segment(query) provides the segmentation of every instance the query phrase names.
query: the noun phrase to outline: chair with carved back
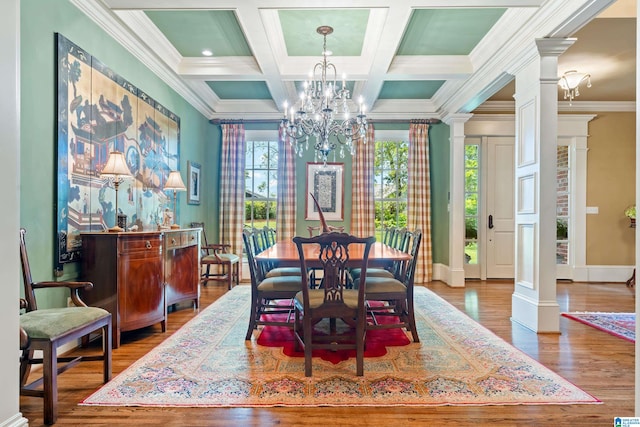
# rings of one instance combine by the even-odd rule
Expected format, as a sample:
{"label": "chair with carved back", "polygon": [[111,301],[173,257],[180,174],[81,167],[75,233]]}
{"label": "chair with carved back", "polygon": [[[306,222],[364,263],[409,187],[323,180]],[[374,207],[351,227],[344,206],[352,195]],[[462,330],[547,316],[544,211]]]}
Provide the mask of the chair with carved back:
{"label": "chair with carved back", "polygon": [[[371,245],[375,242],[375,237],[361,238],[344,233],[331,232],[308,238],[297,236],[293,240],[297,247],[302,271],[306,270],[310,263],[320,264],[323,275],[323,283],[320,289],[310,289],[308,276],[302,275],[302,290],[296,294],[294,301],[295,309],[295,330],[296,346],[304,348],[305,360],[305,376],[312,376],[312,352],[316,349],[328,349],[333,350],[356,349],[356,374],[362,377],[364,370],[364,356],[366,312],[365,301],[366,284],[363,278],[357,289],[350,289],[348,269],[350,264],[349,252],[352,244],[364,244],[363,260],[358,264],[365,274]],[[329,319],[329,332],[325,334],[314,333],[314,325],[323,319]],[[319,246],[318,259],[305,259],[305,246]],[[337,318],[352,326],[348,333],[338,332],[336,325]]]}
{"label": "chair with carved back", "polygon": [[[19,240],[24,289],[24,297],[20,301],[20,309],[25,312],[20,315],[20,395],[44,397],[44,424],[52,424],[56,422],[58,413],[57,400],[58,393],[56,376],[82,361],[103,361],[103,382],[108,382],[111,378],[112,325],[110,312],[96,307],[88,307],[80,298],[78,290],[89,291],[94,285],[90,282],[57,282],[53,281],[33,282],[26,247],[25,238],[26,230],[21,227]],[[74,356],[58,356],[58,348],[65,344],[84,338],[95,332],[101,332],[102,340],[102,354],[94,354]],[[74,307],[39,309],[36,302],[36,289],[68,288]],[[42,378],[30,379],[31,365],[42,364]],[[35,351],[42,351],[42,357],[34,358]]]}
{"label": "chair with carved back", "polygon": [[[203,222],[190,222],[192,228],[201,228],[201,258],[200,262],[201,266],[201,282],[205,287],[209,281],[221,281],[227,283],[228,289],[231,290],[234,283],[238,286],[239,280],[240,256],[229,252],[230,244],[213,244],[208,242]],[[211,270],[214,266],[214,271]]]}
{"label": "chair with carved back", "polygon": [[[411,332],[414,342],[419,342],[419,338],[416,325],[414,310],[414,282],[417,259],[422,237],[422,233],[419,229],[409,233],[410,244],[409,249],[410,258],[402,269],[399,278],[390,277],[372,276],[367,273],[365,280],[366,288],[366,296],[368,311],[371,321],[367,324],[367,329],[403,328]],[[397,323],[385,323],[377,321],[383,316],[391,316],[399,318]],[[370,304],[373,300],[383,305]]]}
{"label": "chair with carved back", "polygon": [[[246,335],[246,340],[250,340],[255,329],[260,325],[283,326],[293,328],[293,305],[291,301],[300,290],[302,285],[301,275],[282,275],[270,277],[266,277],[263,270],[258,264],[255,258],[255,230],[245,230],[242,235],[250,273],[251,283],[251,307],[249,323]],[[272,317],[285,314],[284,319]]]}

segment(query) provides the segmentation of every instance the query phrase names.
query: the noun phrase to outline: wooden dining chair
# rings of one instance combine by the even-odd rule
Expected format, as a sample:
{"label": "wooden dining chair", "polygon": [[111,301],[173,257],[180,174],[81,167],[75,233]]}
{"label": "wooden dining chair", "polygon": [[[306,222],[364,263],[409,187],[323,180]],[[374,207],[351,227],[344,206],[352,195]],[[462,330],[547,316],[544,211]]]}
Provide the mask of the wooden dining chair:
{"label": "wooden dining chair", "polygon": [[[26,230],[21,227],[19,241],[24,290],[24,298],[20,300],[20,308],[25,312],[20,315],[20,395],[42,397],[44,401],[44,424],[55,424],[58,414],[58,389],[57,376],[78,363],[84,361],[103,360],[103,380],[106,384],[111,378],[112,330],[111,314],[102,308],[88,307],[80,298],[78,290],[89,291],[94,285],[89,282],[57,282],[53,281],[33,282],[26,247],[25,238]],[[65,344],[86,337],[95,332],[102,332],[102,353],[83,356],[57,356],[58,349]],[[68,288],[74,307],[39,309],[36,302],[36,289]],[[31,365],[42,364],[42,376],[34,380],[29,378]],[[42,356],[34,357],[35,351],[40,351]]]}
{"label": "wooden dining chair", "polygon": [[[396,261],[384,268],[369,268],[366,274],[370,277],[382,277],[401,280],[406,266],[405,262]],[[389,239],[387,244],[395,249],[408,253],[411,235],[411,233],[405,228],[399,229],[394,227],[393,236],[386,237]],[[359,268],[355,268],[350,270],[352,278],[355,281],[359,279],[361,272]]]}
{"label": "wooden dining chair", "polygon": [[283,275],[271,277],[265,277],[264,273],[255,258],[254,232],[245,230],[242,235],[250,273],[251,283],[251,306],[249,323],[246,335],[246,340],[250,340],[255,329],[260,325],[285,326],[293,329],[294,311],[292,300],[302,287],[302,279],[300,275]]}
{"label": "wooden dining chair", "polygon": [[[308,238],[296,236],[293,240],[297,247],[302,271],[306,271],[310,263],[320,264],[323,274],[323,286],[319,289],[310,289],[308,276],[302,275],[302,289],[296,295],[294,300],[295,310],[295,322],[294,331],[296,339],[296,346],[304,348],[305,362],[305,376],[312,376],[312,352],[316,349],[328,349],[333,350],[356,349],[356,374],[362,377],[364,370],[365,325],[366,321],[365,294],[366,286],[363,278],[358,289],[349,289],[349,280],[348,273],[350,244],[365,244],[363,256],[360,266],[365,274],[371,245],[375,242],[375,237],[361,238],[344,233],[331,232]],[[330,325],[328,334],[314,334],[313,327],[320,319],[329,319]],[[316,260],[306,259],[304,247],[309,245],[319,246],[319,254]],[[336,320],[341,319],[354,328],[347,334],[337,332]]]}
{"label": "wooden dining chair", "polygon": [[[239,278],[240,256],[229,252],[230,244],[211,244],[208,242],[204,228],[204,223],[200,222],[190,222],[191,228],[202,228],[201,251],[201,257],[200,261],[201,269],[201,282],[205,287],[209,281],[221,281],[227,283],[228,289],[231,290],[234,283],[238,286]],[[210,270],[213,265],[215,272]]]}
{"label": "wooden dining chair", "polygon": [[[366,288],[367,311],[372,321],[367,324],[367,329],[378,329],[403,328],[411,332],[414,342],[419,342],[419,338],[416,325],[414,307],[414,282],[417,257],[421,245],[422,234],[420,229],[410,233],[410,258],[405,268],[402,269],[402,275],[400,279],[392,277],[371,276],[367,273],[364,281]],[[398,323],[385,323],[379,322],[379,318],[385,316],[393,316],[398,318]],[[382,304],[370,304],[373,300]]]}

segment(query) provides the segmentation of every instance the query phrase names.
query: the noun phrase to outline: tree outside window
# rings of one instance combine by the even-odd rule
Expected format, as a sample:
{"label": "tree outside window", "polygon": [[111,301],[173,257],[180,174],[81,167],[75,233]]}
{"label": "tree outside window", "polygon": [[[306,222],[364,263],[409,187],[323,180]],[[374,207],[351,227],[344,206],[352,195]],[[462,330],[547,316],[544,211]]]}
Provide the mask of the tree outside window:
{"label": "tree outside window", "polygon": [[374,192],[376,237],[380,240],[384,228],[393,227],[407,227],[407,200],[408,178],[408,141],[376,141],[375,146],[374,175]]}
{"label": "tree outside window", "polygon": [[245,183],[245,227],[261,228],[267,226],[272,228],[276,227],[275,219],[276,215],[277,187],[278,145],[277,141],[247,141],[246,146]]}

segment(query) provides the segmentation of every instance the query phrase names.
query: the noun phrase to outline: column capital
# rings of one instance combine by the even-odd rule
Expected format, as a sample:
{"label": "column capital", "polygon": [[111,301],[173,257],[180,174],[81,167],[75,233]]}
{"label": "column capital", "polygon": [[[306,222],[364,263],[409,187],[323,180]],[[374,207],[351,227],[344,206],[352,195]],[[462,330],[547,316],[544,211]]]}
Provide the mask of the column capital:
{"label": "column capital", "polygon": [[461,123],[466,123],[474,115],[470,113],[452,113],[447,115],[441,120],[445,123],[450,126],[454,124]]}
{"label": "column capital", "polygon": [[539,53],[542,57],[547,56],[559,56],[564,53],[567,49],[573,45],[577,39],[575,38],[540,38],[535,40],[537,49]]}

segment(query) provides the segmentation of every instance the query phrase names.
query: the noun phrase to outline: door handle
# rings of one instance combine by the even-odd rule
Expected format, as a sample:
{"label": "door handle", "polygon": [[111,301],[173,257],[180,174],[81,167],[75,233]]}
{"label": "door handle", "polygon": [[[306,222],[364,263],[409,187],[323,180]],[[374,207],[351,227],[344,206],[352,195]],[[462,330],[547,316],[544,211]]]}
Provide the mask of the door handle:
{"label": "door handle", "polygon": [[488,227],[489,229],[493,229],[494,228],[493,221],[493,216],[491,215],[489,215],[488,220]]}

